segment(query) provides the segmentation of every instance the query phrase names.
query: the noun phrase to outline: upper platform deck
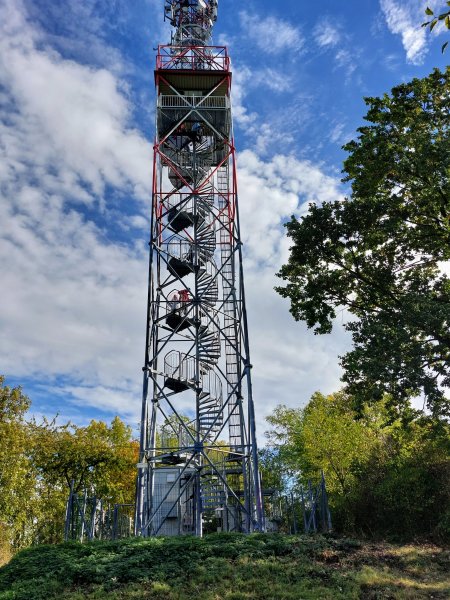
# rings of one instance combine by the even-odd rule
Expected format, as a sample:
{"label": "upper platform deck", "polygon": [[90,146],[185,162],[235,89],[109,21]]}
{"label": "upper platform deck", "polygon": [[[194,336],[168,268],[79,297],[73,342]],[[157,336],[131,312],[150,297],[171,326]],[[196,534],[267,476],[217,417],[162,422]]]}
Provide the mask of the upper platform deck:
{"label": "upper platform deck", "polygon": [[212,89],[227,77],[231,77],[230,62],[226,46],[185,46],[159,45],[156,63],[155,77],[161,76],[169,84],[178,89]]}
{"label": "upper platform deck", "polygon": [[180,70],[185,71],[216,71],[224,73],[230,72],[230,60],[225,46],[185,46],[159,45],[156,66],[157,71]]}

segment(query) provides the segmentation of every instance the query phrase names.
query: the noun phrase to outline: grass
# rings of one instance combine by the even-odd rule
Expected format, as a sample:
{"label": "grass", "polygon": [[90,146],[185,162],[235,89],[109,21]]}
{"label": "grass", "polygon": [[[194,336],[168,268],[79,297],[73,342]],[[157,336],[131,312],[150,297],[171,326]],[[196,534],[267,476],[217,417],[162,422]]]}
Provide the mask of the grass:
{"label": "grass", "polygon": [[437,600],[450,598],[449,551],[432,545],[397,546],[384,543],[369,544],[347,539],[299,536],[214,534],[201,539],[186,537],[181,538],[133,539],[111,542],[98,542],[82,545],[71,543],[30,548],[19,553],[0,571],[0,600],[151,600],[300,600],[366,600],[397,599],[404,600],[430,598]]}

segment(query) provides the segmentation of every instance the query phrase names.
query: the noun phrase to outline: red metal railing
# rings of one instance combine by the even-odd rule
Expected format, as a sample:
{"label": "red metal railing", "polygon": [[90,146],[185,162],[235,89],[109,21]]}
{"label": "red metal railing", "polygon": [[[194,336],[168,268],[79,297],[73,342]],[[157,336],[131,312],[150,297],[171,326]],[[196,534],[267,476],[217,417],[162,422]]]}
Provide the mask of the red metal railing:
{"label": "red metal railing", "polygon": [[166,45],[159,45],[156,64],[156,70],[186,70],[217,71],[228,72],[230,69],[230,60],[227,53],[227,48],[223,46],[190,46],[190,47]]}

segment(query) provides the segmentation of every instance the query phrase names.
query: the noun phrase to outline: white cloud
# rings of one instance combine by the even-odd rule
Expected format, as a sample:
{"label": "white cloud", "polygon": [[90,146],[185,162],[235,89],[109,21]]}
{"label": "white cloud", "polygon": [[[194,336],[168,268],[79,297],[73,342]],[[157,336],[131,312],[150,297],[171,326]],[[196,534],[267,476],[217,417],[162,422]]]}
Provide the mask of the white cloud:
{"label": "white cloud", "polygon": [[344,120],[336,120],[330,123],[329,139],[333,144],[337,144],[341,147],[355,138],[356,132],[351,130],[348,125],[347,120],[343,115],[342,117],[340,117]]}
{"label": "white cloud", "polygon": [[[11,144],[8,149],[7,161],[12,165],[19,161],[26,162],[39,172],[41,183],[51,185],[51,175],[67,177],[63,184],[74,185],[82,180],[95,194],[101,195],[106,185],[121,187],[132,186],[132,192],[144,200],[151,186],[148,166],[151,154],[151,148],[138,132],[126,127],[130,116],[126,99],[120,89],[119,83],[112,74],[104,69],[93,69],[61,58],[54,52],[37,50],[32,40],[33,34],[24,23],[19,32],[12,28],[1,40],[2,60],[0,64],[2,85],[10,91],[10,100],[15,109],[4,127],[3,135],[8,136]],[[7,18],[12,4],[8,1],[0,13],[2,19]],[[12,15],[17,20],[18,11]]]}
{"label": "white cloud", "polygon": [[306,211],[310,203],[320,204],[324,202],[342,198],[338,182],[333,178],[324,174],[319,167],[306,160],[299,160],[291,156],[277,155],[270,160],[264,161],[254,151],[246,150],[238,155],[240,194],[244,200],[240,204],[241,217],[243,221],[243,240],[246,247],[246,258],[250,269],[262,264],[269,266],[275,271],[287,257],[286,241],[284,229],[280,225],[290,218],[291,214],[300,215]]}
{"label": "white cloud", "polygon": [[264,68],[266,69],[254,70],[252,76],[252,86],[257,87],[266,87],[275,92],[283,92],[292,89],[292,79],[287,74],[278,72],[272,68]]}
{"label": "white cloud", "polygon": [[346,73],[346,80],[349,81],[357,67],[357,61],[361,53],[360,49],[355,48],[348,33],[342,32],[342,26],[326,22],[323,17],[316,25],[313,31],[314,39],[317,45],[324,50],[333,50],[332,55],[337,68],[342,68]]}
{"label": "white cloud", "polygon": [[289,51],[298,52],[304,47],[304,40],[300,30],[287,21],[271,16],[260,18],[245,11],[240,11],[241,26],[245,30],[245,34],[250,40],[254,42],[259,49],[269,54],[278,54],[284,51]]}
{"label": "white cloud", "polygon": [[251,72],[249,68],[244,66],[240,66],[233,69],[233,81],[231,90],[232,96],[233,113],[234,121],[243,126],[247,126],[254,122],[257,116],[255,113],[249,113],[245,105],[245,97],[249,90],[248,84],[251,78]]}
{"label": "white cloud", "polygon": [[353,53],[346,49],[340,49],[336,54],[335,58],[337,63],[338,67],[345,69],[347,78],[351,77],[356,69],[357,65],[355,61],[355,54],[358,54],[353,52]]}
{"label": "white cloud", "polygon": [[314,117],[310,111],[312,96],[303,90],[297,92],[290,102],[286,102],[286,97],[278,103],[275,99],[272,109],[266,114],[249,112],[247,108],[247,96],[257,89],[259,94],[264,94],[264,87],[280,93],[293,87],[290,77],[272,76],[272,69],[268,68],[253,71],[244,65],[239,65],[234,71],[232,90],[233,112],[233,121],[240,127],[252,149],[261,155],[267,155],[270,151],[294,147],[302,132],[308,129],[311,121]]}
{"label": "white cloud", "polygon": [[[401,36],[403,46],[406,53],[407,62],[417,65],[422,64],[428,49],[427,31],[420,26],[425,20],[425,13],[424,15],[425,4],[420,0],[380,0],[380,5],[388,27],[391,33]],[[439,0],[430,0],[427,5],[433,9],[439,6]]]}
{"label": "white cloud", "polygon": [[390,71],[395,72],[399,67],[402,61],[402,56],[398,54],[393,53],[385,56],[383,56],[383,62],[386,68]]}
{"label": "white cloud", "polygon": [[150,222],[149,219],[141,215],[133,215],[126,220],[131,226],[137,229],[146,230],[144,231],[149,231],[150,226]]}
{"label": "white cloud", "polygon": [[314,29],[314,38],[316,42],[320,47],[327,48],[331,48],[336,47],[340,43],[341,39],[341,34],[338,28],[334,26],[329,23],[323,23],[321,20]]}
{"label": "white cloud", "polygon": [[[2,265],[2,299],[0,315],[0,365],[3,373],[49,381],[61,376],[92,386],[115,387],[124,392],[123,413],[130,410],[125,391],[137,383],[142,353],[145,310],[147,252],[145,243],[124,245],[109,241],[107,224],[117,208],[104,191],[113,187],[117,193],[127,197],[129,206],[138,208],[148,202],[151,186],[151,148],[142,135],[129,126],[129,107],[119,81],[108,70],[90,68],[62,58],[57,52],[44,48],[40,34],[27,23],[23,4],[6,0],[0,8],[1,36],[0,85],[5,92],[0,113],[0,173],[1,183],[0,222],[0,261]],[[132,227],[143,227],[137,215],[128,221]],[[85,403],[95,402],[87,395]]]}
{"label": "white cloud", "polygon": [[235,65],[233,69],[232,99],[233,109],[233,120],[240,125],[247,128],[256,122],[258,115],[253,112],[248,112],[246,105],[246,96],[252,91],[256,89],[267,88],[275,92],[280,93],[290,89],[292,85],[291,79],[286,75],[276,72],[273,68],[255,69],[252,70],[244,65]]}

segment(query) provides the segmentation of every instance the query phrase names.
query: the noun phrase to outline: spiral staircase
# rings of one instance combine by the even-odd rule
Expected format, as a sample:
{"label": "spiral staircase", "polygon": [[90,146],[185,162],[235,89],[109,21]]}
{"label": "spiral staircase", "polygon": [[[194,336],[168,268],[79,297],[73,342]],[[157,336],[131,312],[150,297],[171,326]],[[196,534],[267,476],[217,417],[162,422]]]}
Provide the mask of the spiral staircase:
{"label": "spiral staircase", "polygon": [[[197,414],[200,434],[208,438],[213,438],[223,426],[223,397],[221,380],[214,370],[221,356],[221,350],[219,316],[215,307],[219,297],[217,267],[214,259],[217,243],[217,236],[212,208],[214,204],[213,189],[209,186],[202,190],[202,194],[174,194],[167,207],[166,216],[168,229],[174,233],[163,242],[161,249],[169,272],[179,284],[191,275],[195,275],[197,303],[188,293],[182,302],[168,300],[167,305],[166,324],[173,332],[189,331],[188,335],[197,345],[190,355],[173,349],[166,355],[164,361],[165,387],[177,393],[191,389],[196,391],[196,379],[198,379],[198,403]],[[197,189],[207,176],[211,167],[211,153],[207,151],[210,145],[196,134],[196,142],[192,135],[171,136],[180,138],[177,142],[177,150],[171,137],[164,151],[173,166],[169,171],[169,179],[176,191],[183,188],[186,182],[195,182]],[[194,156],[192,143],[196,143],[196,151]]]}

